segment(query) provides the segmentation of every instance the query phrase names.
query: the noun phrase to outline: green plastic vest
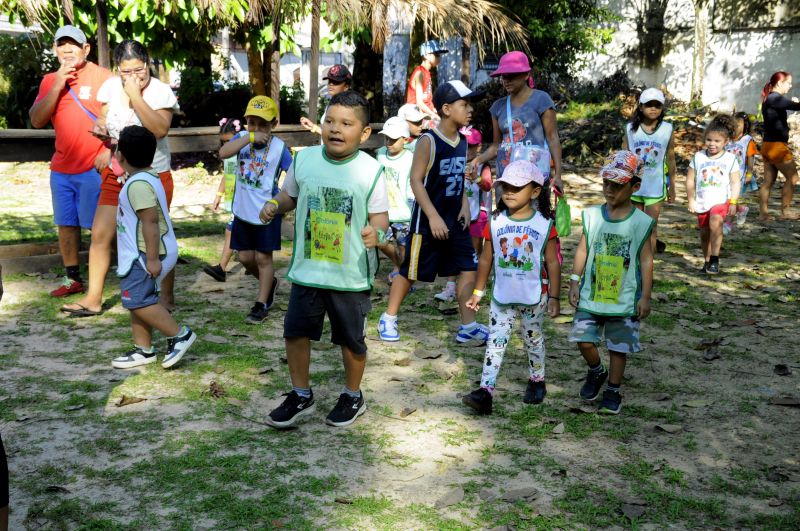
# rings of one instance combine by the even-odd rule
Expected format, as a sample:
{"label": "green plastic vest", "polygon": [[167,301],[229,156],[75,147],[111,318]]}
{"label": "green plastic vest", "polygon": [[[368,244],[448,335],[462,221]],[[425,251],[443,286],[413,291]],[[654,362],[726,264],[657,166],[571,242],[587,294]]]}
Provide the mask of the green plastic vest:
{"label": "green plastic vest", "polygon": [[294,174],[299,190],[297,199],[293,255],[287,276],[291,282],[306,286],[343,291],[362,291],[370,289],[377,269],[377,251],[364,246],[360,232],[368,223],[368,201],[378,179],[382,177],[383,167],[373,158],[360,150],[347,160],[337,161],[327,158],[322,145],[300,150],[294,161]]}
{"label": "green plastic vest", "polygon": [[580,298],[578,309],[594,314],[612,316],[634,316],[637,312],[636,306],[641,292],[641,281],[639,255],[643,245],[648,243],[654,220],[640,210],[633,208],[629,216],[621,220],[608,220],[605,215],[605,205],[587,208],[582,215],[583,229],[587,244],[587,260],[580,288]]}

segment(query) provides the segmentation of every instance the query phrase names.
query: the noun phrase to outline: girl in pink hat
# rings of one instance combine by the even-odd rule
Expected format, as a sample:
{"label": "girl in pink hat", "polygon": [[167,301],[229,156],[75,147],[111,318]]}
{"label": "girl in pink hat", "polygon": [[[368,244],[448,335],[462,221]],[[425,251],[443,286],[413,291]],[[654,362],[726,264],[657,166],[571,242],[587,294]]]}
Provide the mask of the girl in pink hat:
{"label": "girl in pink hat", "polygon": [[550,165],[542,154],[549,154],[553,163],[551,177],[554,188],[562,191],[561,170],[561,149],[553,100],[546,92],[532,88],[531,67],[527,56],[521,51],[512,51],[502,56],[498,67],[490,76],[501,77],[503,85],[508,95],[495,101],[490,109],[493,127],[493,141],[486,151],[471,161],[467,167],[467,174],[473,174],[477,167],[496,157],[498,179],[502,174],[505,168],[512,160],[523,159],[534,161],[537,156],[544,165]]}

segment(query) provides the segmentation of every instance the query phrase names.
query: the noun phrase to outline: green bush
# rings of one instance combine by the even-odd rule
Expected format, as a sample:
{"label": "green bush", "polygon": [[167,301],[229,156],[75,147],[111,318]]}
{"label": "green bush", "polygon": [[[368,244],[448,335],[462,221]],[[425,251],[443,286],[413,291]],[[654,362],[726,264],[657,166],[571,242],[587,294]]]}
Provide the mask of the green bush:
{"label": "green bush", "polygon": [[299,81],[290,86],[280,86],[280,121],[284,124],[298,124],[301,116],[304,116],[305,95],[302,83]]}
{"label": "green bush", "polygon": [[28,114],[28,110],[34,101],[37,94],[39,85],[45,73],[56,70],[58,66],[57,60],[52,52],[43,48],[39,48],[36,41],[27,36],[18,36],[0,35],[0,127],[7,128],[27,128],[31,127]]}

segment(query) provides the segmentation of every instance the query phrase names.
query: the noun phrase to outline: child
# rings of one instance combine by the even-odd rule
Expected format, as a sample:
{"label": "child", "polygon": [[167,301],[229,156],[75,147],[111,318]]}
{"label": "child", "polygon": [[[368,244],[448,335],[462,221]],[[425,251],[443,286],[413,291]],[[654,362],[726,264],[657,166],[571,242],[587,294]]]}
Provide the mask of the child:
{"label": "child", "polygon": [[416,104],[408,103],[402,106],[398,109],[397,116],[407,121],[410,134],[404,147],[411,152],[415,151],[416,143],[419,137],[425,130],[424,121],[430,119],[430,116],[422,112]]}
{"label": "child", "polygon": [[410,134],[406,121],[396,116],[388,119],[380,133],[385,136],[385,146],[378,149],[376,153],[376,159],[383,165],[389,202],[389,214],[390,230],[387,234],[387,242],[378,248],[391,260],[394,265],[393,271],[389,274],[388,281],[390,285],[404,259],[406,241],[409,231],[409,225],[413,203],[413,194],[410,187],[410,173],[414,155],[404,147]]}
{"label": "child", "polygon": [[[640,320],[649,316],[653,274],[653,249],[648,243],[655,221],[633,205],[630,197],[640,189],[641,179],[638,174],[639,161],[631,151],[619,151],[612,155],[600,172],[606,204],[587,208],[582,215],[583,232],[576,251],[569,289],[570,304],[576,308],[569,341],[578,343],[579,350],[589,367],[586,380],[580,391],[580,396],[587,400],[594,400],[598,397],[603,384],[608,378],[608,384],[597,412],[607,414],[618,414],[621,408],[621,387],[627,355],[640,351],[639,334]],[[610,365],[608,371],[601,361],[598,346],[604,336],[609,351]]]}
{"label": "child", "polygon": [[367,315],[371,308],[370,293],[377,264],[376,245],[385,243],[385,232],[388,228],[388,201],[381,163],[357,149],[371,134],[368,102],[360,94],[348,91],[334,96],[329,105],[322,133],[323,146],[309,147],[299,152],[285,179],[282,191],[262,207],[261,220],[267,223],[277,215],[296,208],[294,251],[287,276],[293,284],[284,326],[288,364],[293,387],[282,404],[269,413],[267,422],[275,428],[289,428],[314,411],[315,403],[309,380],[310,340],[318,341],[322,335],[324,317],[327,312],[331,323],[331,341],[341,346],[345,375],[345,385],[336,405],[326,418],[327,425],[347,426],[367,410],[360,386],[366,362],[365,328]]}
{"label": "child", "polygon": [[[524,341],[529,361],[529,378],[523,401],[529,404],[539,404],[544,400],[546,389],[544,378],[545,350],[542,325],[546,312],[552,319],[559,315],[560,266],[556,246],[556,233],[550,209],[549,187],[545,187],[545,178],[535,164],[523,159],[509,164],[497,183],[502,197],[498,208],[483,233],[486,243],[481,254],[475,288],[467,306],[477,312],[490,272],[494,272],[494,283],[490,307],[491,323],[480,387],[462,399],[463,403],[483,414],[490,414],[496,380],[517,315],[521,317]],[[501,245],[507,243],[510,238],[516,247],[523,248],[520,259],[513,264],[501,257]]]}
{"label": "child", "polygon": [[274,100],[265,96],[254,96],[248,104],[245,113],[247,130],[239,133],[220,148],[219,156],[224,159],[236,155],[238,160],[235,172],[236,177],[232,206],[234,217],[231,233],[231,249],[238,251],[239,259],[244,266],[260,283],[257,298],[245,321],[256,325],[264,321],[273,302],[278,280],[274,277],[273,252],[281,249],[281,228],[280,217],[273,223],[265,224],[260,221],[259,216],[262,205],[279,192],[278,181],[281,173],[291,166],[293,156],[283,141],[271,134],[277,122],[278,108]]}
{"label": "child", "polygon": [[[491,170],[488,165],[480,164],[476,172],[477,180],[469,179],[465,184],[467,197],[470,209],[470,234],[473,246],[478,256],[481,255],[483,244],[483,232],[488,220],[488,213],[491,208],[492,199],[491,194],[492,179]],[[471,161],[478,155],[482,142],[482,135],[478,129],[468,126],[458,131],[467,138],[468,149],[467,160]],[[456,286],[456,276],[448,277],[444,290],[434,296],[435,300],[451,303],[455,298]]]}
{"label": "child", "polygon": [[472,107],[470,101],[482,97],[481,93],[473,92],[458,80],[440,84],[432,99],[440,113],[441,121],[438,127],[422,135],[415,150],[411,176],[411,186],[416,200],[412,214],[411,228],[412,232],[409,248],[399,274],[392,283],[387,310],[380,318],[379,331],[381,340],[392,342],[399,341],[397,317],[402,302],[416,280],[431,282],[438,276],[459,275],[458,296],[462,324],[455,338],[459,344],[485,344],[489,329],[475,322],[475,311],[465,306],[473,289],[477,265],[477,255],[472,247],[467,229],[469,225],[469,207],[464,189],[464,173],[467,151],[467,141],[459,132],[459,128],[468,125],[471,119]]}
{"label": "child", "polygon": [[755,155],[758,151],[750,133],[751,125],[749,115],[744,112],[739,112],[734,115],[735,132],[734,137],[726,146],[726,151],[733,153],[737,157],[742,185],[739,196],[740,202],[737,206],[736,223],[739,227],[745,224],[749,208],[746,204],[741,204],[746,192],[758,191],[758,184],[753,174],[754,160]]}
{"label": "child", "polygon": [[724,149],[734,131],[733,120],[728,115],[717,115],[705,129],[705,143],[706,149],[698,152],[694,155],[688,169],[686,185],[688,198],[688,208],[690,212],[697,214],[701,244],[704,256],[704,265],[702,271],[708,274],[719,274],[719,255],[723,238],[723,222],[727,216],[736,216],[738,199],[741,190],[739,165],[735,156]]}
{"label": "child", "polygon": [[629,150],[635,153],[643,167],[642,181],[639,191],[631,198],[636,207],[644,211],[656,221],[651,237],[651,243],[655,252],[662,253],[666,248],[666,244],[657,239],[657,226],[664,199],[671,203],[675,200],[675,179],[668,176],[676,176],[676,168],[673,138],[673,126],[664,120],[665,110],[665,95],[657,88],[648,88],[642,92],[633,120],[626,127],[626,134],[623,139],[623,150]]}
{"label": "child", "polygon": [[153,134],[142,126],[128,126],[121,131],[115,156],[128,177],[120,193],[117,214],[117,230],[118,276],[120,277],[121,301],[124,308],[130,309],[134,348],[111,362],[114,368],[131,368],[156,361],[156,354],[152,346],[153,327],[167,337],[167,352],[161,367],[168,368],[177,364],[198,336],[186,326],[179,327],[166,308],[158,303],[160,283],[174,266],[178,257],[178,247],[167,207],[166,193],[158,177],[148,171],[153,160],[157,142]]}

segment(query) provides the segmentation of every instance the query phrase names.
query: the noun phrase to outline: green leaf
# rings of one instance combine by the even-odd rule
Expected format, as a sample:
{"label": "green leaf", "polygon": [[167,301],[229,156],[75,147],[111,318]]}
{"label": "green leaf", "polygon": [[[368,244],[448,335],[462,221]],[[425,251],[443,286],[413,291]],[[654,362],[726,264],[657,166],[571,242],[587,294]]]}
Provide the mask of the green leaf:
{"label": "green leaf", "polygon": [[164,2],[163,7],[163,11],[165,15],[169,15],[172,11],[172,1],[168,0]]}
{"label": "green leaf", "polygon": [[196,23],[198,23],[200,19],[200,14],[199,10],[196,6],[192,6],[191,12],[191,16],[192,20]]}

